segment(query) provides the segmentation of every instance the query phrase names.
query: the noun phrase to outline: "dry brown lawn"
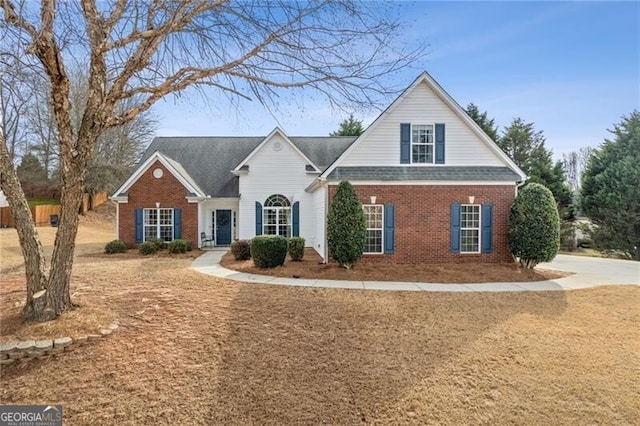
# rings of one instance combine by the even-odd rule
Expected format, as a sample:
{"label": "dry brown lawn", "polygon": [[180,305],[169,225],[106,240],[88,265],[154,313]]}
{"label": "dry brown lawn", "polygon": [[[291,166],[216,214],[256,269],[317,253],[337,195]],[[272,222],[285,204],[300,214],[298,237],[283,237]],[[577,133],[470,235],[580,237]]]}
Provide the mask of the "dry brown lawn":
{"label": "dry brown lawn", "polygon": [[[570,292],[480,293],[413,293],[286,287],[236,283],[196,273],[189,268],[190,259],[163,257],[104,258],[87,252],[78,256],[73,281],[74,300],[83,307],[66,315],[79,317],[93,309],[119,321],[122,327],[106,339],[56,358],[14,364],[0,369],[0,404],[63,404],[65,424],[136,424],[159,423],[186,424],[403,424],[639,424],[638,397],[640,393],[640,287],[604,287]],[[2,273],[2,288],[8,278],[17,286],[21,278],[18,269]],[[3,260],[12,237],[9,232],[1,234]],[[114,238],[105,229],[102,242]],[[88,230],[83,224],[81,238]]]}
{"label": "dry brown lawn", "polygon": [[335,262],[321,263],[322,259],[313,249],[307,248],[301,261],[291,261],[288,256],[283,266],[267,269],[259,268],[254,265],[252,260],[242,261],[237,261],[231,253],[225,254],[221,260],[221,265],[229,269],[247,273],[294,278],[364,281],[389,281],[412,282],[449,283],[513,282],[538,281],[558,278],[570,275],[563,272],[539,269],[527,270],[520,268],[514,263],[486,263],[436,264],[429,263],[421,264],[397,264],[385,262],[378,262],[372,259],[367,259],[355,264],[352,269],[347,270]]}

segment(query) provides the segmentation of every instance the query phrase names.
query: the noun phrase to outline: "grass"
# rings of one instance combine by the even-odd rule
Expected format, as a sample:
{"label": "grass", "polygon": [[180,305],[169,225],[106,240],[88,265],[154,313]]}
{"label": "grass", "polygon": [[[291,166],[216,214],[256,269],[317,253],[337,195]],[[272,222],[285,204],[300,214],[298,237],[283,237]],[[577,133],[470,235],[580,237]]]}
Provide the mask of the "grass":
{"label": "grass", "polygon": [[60,205],[60,200],[56,198],[35,198],[33,199],[29,199],[28,202],[29,207],[32,207],[42,205]]}
{"label": "grass", "polygon": [[[66,424],[320,424],[640,424],[638,405],[640,360],[640,287],[607,287],[567,292],[478,293],[410,293],[268,286],[238,283],[199,274],[188,268],[192,259],[172,257],[101,256],[97,254],[113,236],[113,228],[84,221],[77,240],[81,248],[74,267],[72,294],[81,307],[62,317],[70,325],[101,312],[122,325],[112,336],[60,357],[0,367],[0,404],[63,404]],[[19,267],[4,273],[0,288],[23,288],[24,283]],[[15,234],[1,233],[0,259],[15,250]],[[14,300],[0,297],[0,316],[11,311]],[[45,245],[51,245],[51,236],[42,236]]]}

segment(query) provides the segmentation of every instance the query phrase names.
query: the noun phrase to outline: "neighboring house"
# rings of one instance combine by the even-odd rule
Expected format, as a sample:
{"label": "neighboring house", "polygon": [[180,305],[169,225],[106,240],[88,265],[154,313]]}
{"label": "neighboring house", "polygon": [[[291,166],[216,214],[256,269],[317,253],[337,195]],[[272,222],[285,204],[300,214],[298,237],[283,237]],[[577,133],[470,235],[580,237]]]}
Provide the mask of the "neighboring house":
{"label": "neighboring house", "polygon": [[507,240],[509,210],[519,185],[527,177],[427,73],[423,73],[358,137],[292,137],[277,128],[265,137],[158,137],[151,143],[136,170],[111,198],[118,206],[118,237],[131,245],[159,236],[167,241],[180,237],[202,243],[201,234],[213,237],[215,245],[228,245],[235,239],[249,239],[259,234],[299,235],[324,258],[328,259],[326,215],[338,183],[346,179],[353,184],[366,213],[367,223],[366,258],[402,263],[480,261],[494,262],[511,260]]}
{"label": "neighboring house", "polygon": [[9,206],[8,202],[2,191],[0,191],[0,208]]}

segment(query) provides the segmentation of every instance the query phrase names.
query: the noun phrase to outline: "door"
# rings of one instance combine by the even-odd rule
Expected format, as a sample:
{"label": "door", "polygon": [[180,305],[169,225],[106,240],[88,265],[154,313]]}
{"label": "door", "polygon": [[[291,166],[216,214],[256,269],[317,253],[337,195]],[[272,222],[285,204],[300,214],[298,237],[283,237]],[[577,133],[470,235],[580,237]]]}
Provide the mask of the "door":
{"label": "door", "polygon": [[215,245],[230,245],[231,243],[232,217],[231,210],[216,210],[215,215],[216,220],[215,225],[216,230]]}

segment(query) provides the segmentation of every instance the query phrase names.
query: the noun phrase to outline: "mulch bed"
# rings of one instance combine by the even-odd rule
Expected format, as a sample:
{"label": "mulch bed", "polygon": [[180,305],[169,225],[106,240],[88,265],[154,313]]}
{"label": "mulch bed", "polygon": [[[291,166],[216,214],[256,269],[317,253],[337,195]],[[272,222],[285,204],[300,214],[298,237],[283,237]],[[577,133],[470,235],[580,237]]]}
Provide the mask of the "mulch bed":
{"label": "mulch bed", "polygon": [[397,264],[367,261],[358,263],[348,270],[333,262],[322,264],[320,256],[313,249],[306,249],[302,261],[294,262],[287,257],[284,266],[268,269],[259,268],[254,265],[252,260],[242,261],[236,261],[231,253],[224,254],[220,264],[229,269],[248,273],[282,277],[297,278],[366,281],[390,281],[413,282],[451,283],[513,282],[520,282],[539,281],[560,278],[570,274],[560,272],[540,269],[528,270],[520,268],[514,263],[504,263],[418,264]]}

